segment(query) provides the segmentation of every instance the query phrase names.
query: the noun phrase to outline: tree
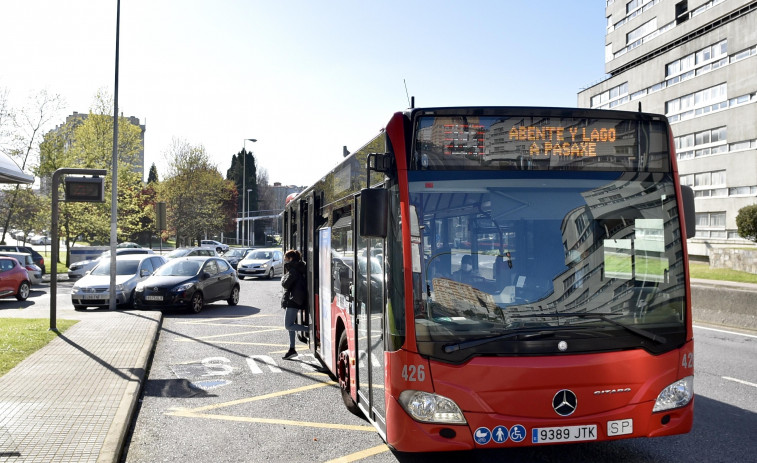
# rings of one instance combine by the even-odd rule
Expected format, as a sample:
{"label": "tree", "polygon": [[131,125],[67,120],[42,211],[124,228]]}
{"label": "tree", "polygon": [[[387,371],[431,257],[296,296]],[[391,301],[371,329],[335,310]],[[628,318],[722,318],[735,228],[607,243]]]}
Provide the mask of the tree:
{"label": "tree", "polygon": [[228,214],[224,214],[224,205],[233,199],[234,183],[223,179],[222,175],[211,162],[203,146],[192,146],[187,141],[175,140],[167,154],[169,165],[168,175],[160,185],[159,198],[166,202],[168,227],[175,233],[177,245],[189,245],[207,235],[214,235],[223,231],[228,221]]}
{"label": "tree", "polygon": [[744,207],[740,209],[736,218],[736,223],[739,235],[743,238],[753,241],[757,241],[757,204]]}
{"label": "tree", "polygon": [[153,163],[149,171],[147,182],[148,184],[151,183],[158,182],[158,174],[156,165]]}
{"label": "tree", "polygon": [[[257,210],[258,197],[257,172],[256,160],[253,154],[244,149],[238,153],[232,156],[231,166],[227,171],[226,179],[234,182],[240,199],[245,195],[245,204],[249,202],[249,206],[244,207],[249,210]],[[242,201],[238,201],[237,210],[240,214],[245,215],[247,211],[242,210]],[[252,190],[251,192],[243,191],[245,190]]]}
{"label": "tree", "polygon": [[[67,263],[70,256],[70,249],[80,236],[93,243],[108,243],[110,238],[110,223],[112,174],[111,170],[113,135],[112,101],[109,95],[100,92],[96,95],[94,107],[85,118],[69,121],[54,131],[49,132],[41,146],[40,176],[51,176],[54,171],[62,167],[100,168],[108,171],[105,180],[105,203],[62,203],[60,210],[60,236],[64,237],[67,249]],[[141,231],[141,224],[146,212],[141,206],[142,174],[133,170],[142,147],[140,128],[132,124],[122,116],[119,120],[118,145],[118,196],[117,239],[122,240],[129,239]]]}
{"label": "tree", "polygon": [[[26,107],[17,112],[10,111],[7,107],[7,93],[0,95],[0,137],[2,137],[2,150],[24,170],[30,167],[36,169],[35,165],[39,160],[39,144],[42,132],[50,123],[53,117],[57,116],[63,102],[59,95],[49,95],[45,90],[30,98]],[[20,191],[26,187],[15,185],[10,193],[6,198],[8,207],[4,211],[2,218],[3,226],[2,236],[0,242],[5,242],[5,234],[13,220],[21,212],[18,200]]]}

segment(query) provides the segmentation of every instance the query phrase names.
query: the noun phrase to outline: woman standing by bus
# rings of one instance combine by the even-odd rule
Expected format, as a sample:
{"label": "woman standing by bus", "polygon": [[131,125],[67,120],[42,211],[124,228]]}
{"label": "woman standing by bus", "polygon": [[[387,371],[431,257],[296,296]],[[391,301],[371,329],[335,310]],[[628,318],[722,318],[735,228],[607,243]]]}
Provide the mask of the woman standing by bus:
{"label": "woman standing by bus", "polygon": [[282,359],[288,360],[297,355],[295,348],[295,331],[302,331],[307,332],[310,328],[304,325],[296,324],[297,315],[300,310],[306,307],[307,294],[306,275],[306,266],[302,259],[299,251],[292,249],[285,253],[284,258],[285,275],[282,277],[281,284],[285,291],[282,297],[282,308],[286,310],[285,317],[285,328],[289,333],[289,349]]}

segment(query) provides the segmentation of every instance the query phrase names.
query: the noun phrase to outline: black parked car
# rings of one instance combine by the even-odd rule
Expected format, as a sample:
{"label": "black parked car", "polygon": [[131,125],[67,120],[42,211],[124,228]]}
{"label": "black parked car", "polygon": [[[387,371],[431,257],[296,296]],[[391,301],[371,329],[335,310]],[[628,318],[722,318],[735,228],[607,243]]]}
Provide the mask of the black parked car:
{"label": "black parked car", "polygon": [[30,247],[25,246],[5,245],[0,245],[0,251],[21,252],[31,254],[35,265],[39,266],[42,271],[43,276],[46,272],[44,258],[40,253],[34,250]]}
{"label": "black parked car", "polygon": [[239,300],[240,285],[235,271],[224,259],[217,257],[197,256],[173,258],[156,270],[154,274],[136,286],[134,297],[134,307],[138,309],[161,308],[187,308],[194,313],[199,313],[207,303],[225,299],[229,305],[236,305]]}

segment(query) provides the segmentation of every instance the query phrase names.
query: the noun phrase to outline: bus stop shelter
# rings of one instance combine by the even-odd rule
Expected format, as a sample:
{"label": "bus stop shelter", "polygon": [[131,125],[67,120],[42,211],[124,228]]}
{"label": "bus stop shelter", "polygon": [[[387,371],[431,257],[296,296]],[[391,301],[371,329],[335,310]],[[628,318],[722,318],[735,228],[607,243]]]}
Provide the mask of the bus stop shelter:
{"label": "bus stop shelter", "polygon": [[25,173],[17,166],[13,160],[3,153],[0,153],[0,183],[25,184],[32,184],[34,181],[34,176]]}

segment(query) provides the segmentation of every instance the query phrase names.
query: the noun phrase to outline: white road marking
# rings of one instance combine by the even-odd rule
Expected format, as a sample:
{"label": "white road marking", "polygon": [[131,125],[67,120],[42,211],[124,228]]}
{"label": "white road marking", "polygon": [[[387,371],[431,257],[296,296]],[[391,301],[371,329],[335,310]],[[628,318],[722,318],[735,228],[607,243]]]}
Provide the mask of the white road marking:
{"label": "white road marking", "polygon": [[723,379],[739,383],[753,387],[757,388],[757,384],[742,380],[725,376],[721,378]]}
{"label": "white road marking", "polygon": [[718,332],[723,333],[743,336],[757,339],[757,335],[753,335],[737,332],[719,329],[694,325],[693,327],[697,329],[699,329]]}

